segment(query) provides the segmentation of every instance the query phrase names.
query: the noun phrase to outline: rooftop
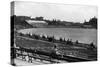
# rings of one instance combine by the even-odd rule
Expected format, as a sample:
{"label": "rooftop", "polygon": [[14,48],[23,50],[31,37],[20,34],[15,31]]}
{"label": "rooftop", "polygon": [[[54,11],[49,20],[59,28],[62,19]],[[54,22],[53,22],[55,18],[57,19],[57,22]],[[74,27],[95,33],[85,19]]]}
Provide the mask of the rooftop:
{"label": "rooftop", "polygon": [[45,21],[41,21],[35,20],[25,20],[29,23],[47,23]]}

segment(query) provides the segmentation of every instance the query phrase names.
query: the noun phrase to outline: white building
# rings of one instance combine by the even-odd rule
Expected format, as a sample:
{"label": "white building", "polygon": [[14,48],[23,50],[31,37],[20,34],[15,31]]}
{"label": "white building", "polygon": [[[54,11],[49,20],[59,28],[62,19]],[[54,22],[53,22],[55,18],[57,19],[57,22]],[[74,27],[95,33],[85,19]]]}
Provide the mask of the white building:
{"label": "white building", "polygon": [[32,20],[26,20],[28,23],[34,26],[38,27],[42,27],[47,25],[48,24],[44,21]]}

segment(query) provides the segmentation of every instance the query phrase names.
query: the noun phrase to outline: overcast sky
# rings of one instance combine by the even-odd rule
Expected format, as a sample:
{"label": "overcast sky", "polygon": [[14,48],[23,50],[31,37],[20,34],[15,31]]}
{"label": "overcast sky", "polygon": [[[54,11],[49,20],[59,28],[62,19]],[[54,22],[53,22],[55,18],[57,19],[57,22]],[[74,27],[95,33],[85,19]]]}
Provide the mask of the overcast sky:
{"label": "overcast sky", "polygon": [[97,7],[95,6],[90,6],[76,5],[70,5],[56,4],[44,3],[30,2],[19,1],[15,1],[14,9],[15,15],[32,16],[30,17],[42,16],[47,19],[58,19],[66,21],[82,22],[84,22],[84,20],[88,20],[87,21],[91,18],[95,16],[96,18],[97,16]]}

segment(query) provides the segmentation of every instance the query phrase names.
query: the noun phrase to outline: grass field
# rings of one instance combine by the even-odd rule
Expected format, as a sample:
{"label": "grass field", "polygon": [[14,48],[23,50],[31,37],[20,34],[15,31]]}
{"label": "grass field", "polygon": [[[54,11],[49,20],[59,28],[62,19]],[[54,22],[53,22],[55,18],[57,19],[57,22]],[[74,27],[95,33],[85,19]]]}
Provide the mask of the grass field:
{"label": "grass field", "polygon": [[20,36],[16,36],[15,40],[16,38],[16,41],[15,42],[17,46],[19,46],[27,48],[36,49],[40,51],[44,51],[49,52],[56,51],[54,49],[54,45],[57,45],[58,52],[61,54],[63,54],[69,56],[77,57],[86,59],[95,60],[96,58],[96,51],[92,51],[86,48],[75,46],[66,45],[58,43],[54,43],[40,40],[38,40],[26,37]]}

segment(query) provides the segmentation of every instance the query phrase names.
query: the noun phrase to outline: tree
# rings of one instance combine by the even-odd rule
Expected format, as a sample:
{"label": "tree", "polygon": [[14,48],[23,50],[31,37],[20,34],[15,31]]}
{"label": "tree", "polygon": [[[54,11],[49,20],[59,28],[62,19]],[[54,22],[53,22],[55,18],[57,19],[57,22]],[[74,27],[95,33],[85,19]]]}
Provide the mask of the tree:
{"label": "tree", "polygon": [[90,25],[95,28],[97,28],[97,19],[98,18],[94,17],[90,19],[88,23],[85,19],[85,22],[82,24],[86,25]]}
{"label": "tree", "polygon": [[59,39],[61,43],[63,40],[62,38]]}
{"label": "tree", "polygon": [[42,38],[45,39],[47,38],[43,35]]}
{"label": "tree", "polygon": [[49,42],[53,41],[52,37],[48,37]]}
{"label": "tree", "polygon": [[45,18],[41,16],[39,17],[34,18],[37,20],[43,20]]}
{"label": "tree", "polygon": [[78,42],[80,41],[76,40],[76,44],[80,43]]}
{"label": "tree", "polygon": [[95,47],[93,43],[93,42],[90,44],[90,48],[95,48]]}
{"label": "tree", "polygon": [[97,18],[95,16],[93,19],[92,17],[89,21],[90,25],[92,25],[92,26],[97,28]]}

